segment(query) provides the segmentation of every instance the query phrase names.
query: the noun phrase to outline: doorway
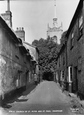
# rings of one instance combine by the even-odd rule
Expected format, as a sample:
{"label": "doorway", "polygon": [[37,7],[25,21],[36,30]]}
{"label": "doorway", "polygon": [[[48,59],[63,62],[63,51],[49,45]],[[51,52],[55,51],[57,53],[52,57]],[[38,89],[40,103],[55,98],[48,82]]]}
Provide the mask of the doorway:
{"label": "doorway", "polygon": [[74,68],[74,77],[73,88],[73,92],[76,93],[77,93],[78,89],[78,70],[77,66],[75,67]]}

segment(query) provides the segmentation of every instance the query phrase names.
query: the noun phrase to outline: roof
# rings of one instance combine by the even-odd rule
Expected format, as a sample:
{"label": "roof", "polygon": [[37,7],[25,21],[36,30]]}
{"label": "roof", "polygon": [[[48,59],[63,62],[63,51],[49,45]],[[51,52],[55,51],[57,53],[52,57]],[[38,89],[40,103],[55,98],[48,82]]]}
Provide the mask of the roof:
{"label": "roof", "polygon": [[74,25],[76,20],[77,20],[77,18],[83,6],[83,0],[80,0],[76,10],[71,22],[66,35],[68,37],[70,32]]}
{"label": "roof", "polygon": [[30,46],[31,47],[35,48],[37,51],[39,55],[39,49],[35,46],[31,44],[30,44],[27,42],[24,41],[22,42]]}
{"label": "roof", "polygon": [[[12,38],[14,42],[19,43],[17,45],[21,50],[23,53],[28,54],[29,54],[28,48],[27,50],[26,48],[23,44],[21,39],[17,37],[15,33],[11,27],[9,27],[9,26],[1,15],[0,16],[0,20],[2,23],[4,27],[7,31],[7,32],[11,34],[12,37],[10,38]],[[31,57],[30,54],[29,57]],[[27,56],[28,58],[28,55]]]}
{"label": "roof", "polygon": [[18,47],[22,50],[20,51],[24,51],[22,52],[26,54],[28,53],[28,50],[21,44],[18,45]]}
{"label": "roof", "polygon": [[8,32],[9,33],[10,33],[14,42],[20,42],[20,38],[19,40],[16,35],[15,34],[15,33],[11,27],[9,27],[9,26],[1,15],[0,16],[0,20],[2,23],[4,27]]}
{"label": "roof", "polygon": [[33,58],[35,61],[37,59],[37,55],[38,51],[36,46],[34,46],[28,43],[23,41],[23,45],[27,48],[25,49],[29,49],[30,54]]}

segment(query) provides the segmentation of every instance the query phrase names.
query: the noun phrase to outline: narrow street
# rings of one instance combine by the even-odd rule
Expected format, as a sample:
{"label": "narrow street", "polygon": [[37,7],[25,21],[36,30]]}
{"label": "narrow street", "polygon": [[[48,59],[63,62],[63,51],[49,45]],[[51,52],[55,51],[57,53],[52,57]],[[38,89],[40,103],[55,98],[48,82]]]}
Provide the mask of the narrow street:
{"label": "narrow street", "polygon": [[[72,108],[71,110],[70,98],[71,97],[69,97],[63,92],[62,91],[59,86],[59,85],[52,81],[44,81],[42,82],[35,87],[35,89],[34,89],[27,95],[22,96],[17,99],[18,100],[13,103],[8,103],[9,106],[10,104],[10,108],[5,111],[2,112],[2,115],[32,115],[32,114],[36,115],[40,114],[41,115],[48,115],[46,114],[55,115],[76,115],[76,114],[77,113],[77,115],[80,115],[76,111],[74,112]],[[28,91],[24,92],[25,93]]]}
{"label": "narrow street", "polygon": [[0,58],[0,115],[84,115],[84,0],[0,0]]}

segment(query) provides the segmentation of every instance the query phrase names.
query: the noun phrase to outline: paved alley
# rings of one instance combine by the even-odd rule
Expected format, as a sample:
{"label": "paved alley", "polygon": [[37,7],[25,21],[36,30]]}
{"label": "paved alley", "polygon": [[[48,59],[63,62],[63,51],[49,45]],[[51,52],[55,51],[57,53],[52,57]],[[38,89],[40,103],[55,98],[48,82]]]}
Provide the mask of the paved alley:
{"label": "paved alley", "polygon": [[2,115],[32,115],[32,114],[36,115],[40,114],[45,115],[51,114],[49,115],[76,115],[76,113],[79,114],[76,111],[71,108],[70,97],[69,97],[63,93],[59,86],[54,82],[52,81],[44,81],[42,82],[35,87],[35,89],[34,89],[27,95],[22,96],[17,99],[14,103],[9,103],[8,105],[12,106],[11,107],[5,111],[3,110]]}

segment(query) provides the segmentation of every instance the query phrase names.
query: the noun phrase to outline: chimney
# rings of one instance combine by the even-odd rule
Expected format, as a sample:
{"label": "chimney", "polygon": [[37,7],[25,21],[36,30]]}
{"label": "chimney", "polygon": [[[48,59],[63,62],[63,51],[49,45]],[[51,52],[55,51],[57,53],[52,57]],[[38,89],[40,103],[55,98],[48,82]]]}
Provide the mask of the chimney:
{"label": "chimney", "polygon": [[15,33],[17,37],[22,39],[22,41],[25,41],[25,32],[23,27],[19,27],[18,29],[18,26],[15,32]]}
{"label": "chimney", "polygon": [[7,11],[5,13],[1,14],[4,19],[11,28],[12,26],[12,12],[10,10],[10,0],[7,0]]}

